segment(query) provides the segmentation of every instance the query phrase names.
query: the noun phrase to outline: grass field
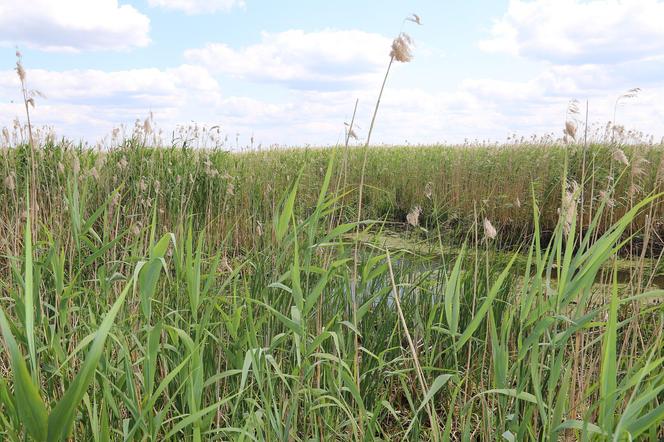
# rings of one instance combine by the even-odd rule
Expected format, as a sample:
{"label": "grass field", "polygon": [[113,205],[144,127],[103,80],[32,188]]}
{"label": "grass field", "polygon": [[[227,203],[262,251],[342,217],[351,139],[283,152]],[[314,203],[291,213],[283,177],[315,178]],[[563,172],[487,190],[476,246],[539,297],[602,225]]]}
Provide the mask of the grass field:
{"label": "grass field", "polygon": [[[0,192],[0,327],[5,348],[0,357],[0,433],[5,440],[260,440],[655,440],[664,436],[664,396],[663,293],[654,283],[661,267],[661,146],[625,146],[626,162],[616,152],[616,145],[543,145],[306,149],[256,151],[241,153],[182,148],[146,148],[136,144],[109,150],[78,149],[49,143],[33,151],[26,145],[4,149],[0,166],[5,185]],[[358,188],[363,180],[364,197],[358,214]]]}

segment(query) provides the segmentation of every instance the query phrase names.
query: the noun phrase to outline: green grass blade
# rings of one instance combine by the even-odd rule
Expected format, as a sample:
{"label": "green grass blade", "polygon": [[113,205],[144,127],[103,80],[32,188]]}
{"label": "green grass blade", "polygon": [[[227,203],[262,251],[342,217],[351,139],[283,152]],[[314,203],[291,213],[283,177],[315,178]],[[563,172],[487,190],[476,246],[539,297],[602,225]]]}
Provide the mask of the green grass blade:
{"label": "green grass blade", "polygon": [[47,410],[40,396],[37,386],[34,384],[26,365],[25,360],[11,331],[10,325],[5,315],[4,310],[0,307],[0,328],[11,360],[11,364],[14,380],[14,392],[16,408],[21,421],[29,434],[35,439],[39,441],[46,441],[47,431]]}
{"label": "green grass blade", "polygon": [[604,338],[599,385],[599,415],[598,422],[600,427],[605,431],[610,433],[613,427],[613,418],[615,410],[615,403],[617,376],[616,349],[618,296],[617,291],[618,284],[617,279],[617,265],[614,261],[613,276],[613,282],[608,321],[606,327]]}
{"label": "green grass blade", "polygon": [[298,188],[299,176],[298,177],[293,184],[290,192],[285,202],[282,210],[277,219],[275,232],[277,240],[280,241],[283,239],[288,229],[288,225],[293,215],[294,206]]}
{"label": "green grass blade", "polygon": [[34,321],[35,309],[35,297],[33,273],[33,263],[32,242],[31,227],[29,185],[26,189],[26,207],[27,205],[24,238],[25,260],[24,295],[24,302],[26,335],[31,368],[31,373],[34,384],[39,384],[39,378],[35,340],[35,325]]}
{"label": "green grass blade", "polygon": [[48,418],[48,442],[62,441],[67,438],[72,427],[77,409],[89,385],[94,377],[97,365],[102,356],[106,339],[118,313],[123,304],[131,284],[127,284],[121,294],[115,302],[100,325],[87,356],[78,373],[71,383],[63,396],[51,412]]}
{"label": "green grass blade", "polygon": [[514,253],[514,255],[506,267],[499,276],[491,288],[484,301],[469,324],[466,328],[457,342],[458,348],[460,348],[469,340],[480,325],[492,304],[509,272],[518,255]]}

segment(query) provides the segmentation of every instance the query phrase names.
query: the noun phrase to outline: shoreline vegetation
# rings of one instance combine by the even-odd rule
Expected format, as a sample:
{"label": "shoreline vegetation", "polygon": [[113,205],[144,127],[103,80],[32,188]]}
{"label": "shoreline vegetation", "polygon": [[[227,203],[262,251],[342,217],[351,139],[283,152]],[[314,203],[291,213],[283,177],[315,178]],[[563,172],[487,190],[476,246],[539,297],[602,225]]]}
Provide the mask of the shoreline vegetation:
{"label": "shoreline vegetation", "polygon": [[[366,138],[356,147],[355,113],[345,128],[345,144],[327,149],[253,149],[240,153],[228,153],[219,128],[184,127],[166,144],[150,118],[137,122],[129,138],[118,129],[95,149],[58,140],[31,125],[30,109],[41,94],[30,89],[19,51],[16,66],[28,125],[2,130],[0,214],[0,437],[9,441],[112,440],[230,440],[247,441],[376,440],[487,441],[560,440],[609,441],[664,439],[664,291],[656,288],[663,254],[664,147],[615,124],[617,106],[641,91],[633,88],[615,100],[614,122],[588,138],[588,115],[581,135],[578,101],[569,102],[562,139],[513,140],[507,145],[371,147],[370,140],[392,64],[411,62],[413,41],[403,28],[423,24],[415,13],[405,19],[393,44]],[[384,240],[389,231],[399,232],[391,245]]]}
{"label": "shoreline vegetation", "polygon": [[[208,440],[578,440],[655,440],[662,435],[664,412],[663,292],[653,282],[661,267],[660,227],[661,211],[661,146],[619,146],[626,160],[616,159],[617,145],[588,145],[585,178],[579,174],[581,146],[427,147],[300,149],[236,153],[184,148],[149,148],[134,144],[102,151],[49,143],[32,151],[25,145],[5,149],[0,169],[6,178],[0,196],[0,284],[3,293],[0,323],[5,351],[0,358],[0,434],[9,440],[60,440],[68,435],[77,439]],[[365,188],[361,219],[357,222],[358,184],[363,167]],[[29,180],[31,154],[35,160],[34,180]]]}
{"label": "shoreline vegetation", "polygon": [[[191,218],[198,229],[206,228],[210,241],[221,241],[231,229],[236,248],[251,246],[257,230],[270,220],[283,192],[299,174],[298,209],[305,213],[314,207],[318,196],[317,189],[331,157],[336,155],[330,189],[343,194],[344,221],[354,220],[358,204],[357,186],[360,181],[365,151],[363,218],[391,223],[395,229],[417,230],[426,238],[434,227],[440,227],[451,241],[465,240],[471,227],[486,218],[498,229],[497,242],[501,248],[514,249],[531,240],[533,229],[533,197],[539,207],[541,233],[546,236],[552,233],[560,217],[561,195],[575,187],[580,188],[576,200],[581,233],[587,228],[602,202],[610,207],[599,221],[598,232],[602,232],[644,197],[664,190],[664,146],[593,144],[588,146],[555,144],[544,145],[377,147],[278,149],[231,152],[219,149],[167,148],[145,147],[135,140],[113,149],[89,149],[64,143],[51,143],[35,151],[34,201],[40,209],[38,222],[67,231],[72,220],[67,207],[74,177],[82,204],[98,208],[115,188],[121,187],[111,204],[132,215],[116,219],[115,232],[129,228],[136,230],[150,224],[154,207],[158,207],[157,224],[171,230]],[[0,168],[4,183],[0,192],[2,198],[0,236],[7,241],[22,223],[25,203],[22,193],[31,171],[26,168],[31,154],[28,144],[4,148]],[[664,203],[658,201],[634,219],[629,233],[634,234],[626,254],[637,255],[644,246],[647,253],[657,253],[664,245]],[[409,225],[408,214],[419,210],[417,229]],[[646,225],[650,232],[645,243]]]}

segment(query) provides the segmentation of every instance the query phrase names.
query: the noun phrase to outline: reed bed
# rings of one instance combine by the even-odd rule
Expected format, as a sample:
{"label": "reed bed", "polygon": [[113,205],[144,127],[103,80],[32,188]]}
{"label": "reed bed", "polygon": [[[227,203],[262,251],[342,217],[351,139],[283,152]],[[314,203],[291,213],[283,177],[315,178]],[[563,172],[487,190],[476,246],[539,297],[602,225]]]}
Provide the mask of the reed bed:
{"label": "reed bed", "polygon": [[[342,218],[347,221],[356,220],[358,193],[365,153],[366,161],[362,219],[387,220],[398,230],[407,224],[407,214],[420,207],[419,224],[426,229],[440,225],[452,242],[463,240],[477,217],[490,219],[499,233],[497,241],[501,247],[517,247],[529,241],[533,232],[532,197],[539,203],[541,230],[544,236],[551,235],[558,221],[561,191],[573,182],[582,188],[578,210],[583,231],[602,202],[609,204],[612,210],[605,212],[598,228],[601,232],[630,209],[635,202],[653,192],[664,191],[664,150],[662,145],[617,146],[612,144],[570,145],[548,143],[495,146],[440,146],[348,148],[339,152],[334,167],[333,191],[344,193]],[[37,222],[49,226],[56,236],[66,237],[71,225],[72,181],[78,186],[81,208],[99,207],[113,190],[122,185],[110,208],[117,208],[112,234],[128,228],[137,229],[148,225],[156,207],[158,227],[173,231],[192,216],[196,229],[206,229],[209,241],[218,245],[232,227],[234,253],[253,246],[257,230],[269,222],[282,193],[300,173],[299,211],[304,213],[316,204],[318,184],[335,149],[274,149],[236,153],[218,149],[198,149],[176,146],[169,148],[143,148],[140,137],[115,148],[95,149],[63,143],[50,143],[34,152],[36,167],[33,197],[39,209]],[[4,149],[0,169],[4,182],[0,189],[0,247],[18,252],[15,232],[21,228],[25,205],[23,191],[29,175],[30,153],[28,144]],[[664,205],[657,201],[650,210],[650,248],[659,249],[662,244]],[[633,243],[642,244],[645,214],[640,214],[629,233],[637,233]],[[568,162],[566,182],[562,179],[565,158]],[[616,161],[616,151],[625,157]]]}
{"label": "reed bed", "polygon": [[[662,150],[650,146],[624,148],[627,163],[614,159],[615,146],[589,145],[585,175],[580,175],[579,146],[421,147],[277,150],[237,154],[179,147],[158,149],[132,145],[102,151],[49,143],[32,151],[25,145],[5,150],[0,168],[6,179],[0,195],[1,286],[0,433],[5,440],[374,440],[651,440],[664,437],[664,363],[662,290],[654,287],[646,267],[658,268],[656,249],[661,203],[657,170]],[[430,246],[426,254],[407,246],[385,246],[381,234],[396,229]],[[641,239],[628,280],[619,279],[618,255]],[[362,218],[357,222],[358,185],[366,154]],[[34,181],[28,178],[31,154],[36,156]]]}

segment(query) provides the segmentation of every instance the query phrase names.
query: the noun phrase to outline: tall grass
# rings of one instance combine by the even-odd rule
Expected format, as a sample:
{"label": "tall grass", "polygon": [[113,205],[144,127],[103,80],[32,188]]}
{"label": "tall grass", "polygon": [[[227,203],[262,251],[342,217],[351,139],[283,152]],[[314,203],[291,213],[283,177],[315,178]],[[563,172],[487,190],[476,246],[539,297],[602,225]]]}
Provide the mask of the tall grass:
{"label": "tall grass", "polygon": [[[39,222],[32,222],[24,192],[27,149],[8,150],[2,166],[15,172],[16,190],[4,189],[2,209],[4,248],[0,326],[5,350],[0,357],[0,432],[5,440],[174,440],[602,440],[656,439],[664,436],[664,364],[662,290],[618,279],[617,255],[638,229],[637,220],[659,213],[660,194],[631,199],[628,205],[619,201],[626,171],[609,160],[608,169],[591,162],[596,187],[609,175],[617,178],[605,188],[613,200],[598,198],[579,238],[577,211],[566,217],[553,216],[576,166],[573,158],[559,176],[528,164],[519,208],[511,207],[509,216],[527,220],[532,229],[516,253],[495,250],[508,225],[498,205],[475,200],[481,214],[460,216],[454,232],[465,246],[451,250],[441,240],[431,253],[417,254],[412,247],[386,246],[381,235],[399,215],[397,208],[421,204],[427,221],[410,233],[442,238],[451,230],[450,212],[465,210],[479,188],[497,202],[497,181],[484,183],[472,177],[497,177],[507,169],[517,171],[514,153],[553,163],[566,156],[557,148],[478,149],[367,149],[365,216],[357,223],[353,188],[335,187],[343,172],[333,151],[289,151],[239,155],[183,149],[161,150],[134,148],[101,152],[48,147],[34,151],[41,157],[36,181]],[[350,287],[353,280],[354,244],[348,234],[358,227],[364,232],[357,263],[354,318]],[[349,150],[347,183],[358,182],[353,157],[365,152]],[[485,216],[497,227],[496,239],[477,233]],[[448,164],[468,164],[469,178]],[[504,190],[515,198],[517,187],[504,184]],[[404,171],[419,166],[421,174],[410,177]],[[550,173],[550,179],[532,180],[535,173]],[[427,182],[433,182],[430,199],[423,193]],[[592,159],[607,150],[596,145]],[[660,152],[649,150],[651,162]]]}
{"label": "tall grass", "polygon": [[[565,155],[569,155],[568,181],[578,182],[583,191],[583,221],[578,223],[581,230],[585,230],[602,201],[615,206],[600,219],[599,231],[603,231],[640,199],[651,192],[664,190],[664,159],[660,145],[624,147],[629,166],[614,159],[615,147],[607,144],[590,145],[585,153],[587,161],[583,168],[584,149],[580,146],[526,144],[501,147],[449,147],[443,146],[348,149],[334,166],[333,191],[350,193],[343,199],[345,221],[357,220],[358,184],[361,180],[363,159],[367,155],[361,219],[382,219],[404,225],[408,214],[416,207],[421,207],[420,224],[429,231],[438,225],[457,242],[463,239],[478,215],[490,220],[499,233],[497,240],[501,246],[519,246],[533,234],[531,192],[540,206],[542,234],[548,237],[557,225],[561,190],[566,184],[561,173]],[[109,227],[114,236],[124,229],[139,230],[150,224],[156,206],[158,227],[173,231],[193,216],[195,230],[206,228],[209,240],[218,246],[232,227],[232,248],[239,252],[242,247],[253,246],[257,231],[269,221],[283,191],[301,170],[298,210],[309,210],[316,205],[320,180],[330,159],[331,149],[303,149],[258,151],[242,153],[174,147],[167,149],[141,148],[137,143],[109,150],[97,150],[57,143],[35,150],[36,160],[34,202],[40,209],[36,221],[50,226],[55,236],[67,237],[75,213],[99,207],[113,190],[123,185],[109,209],[115,216]],[[6,185],[0,187],[0,247],[8,247],[13,254],[19,253],[15,232],[22,226],[25,203],[22,190],[29,179],[30,152],[27,145],[6,149],[0,160],[0,174]],[[650,239],[653,244],[661,242],[664,206],[657,201],[648,213],[652,221]],[[635,243],[641,243],[646,217],[641,213],[634,224]],[[79,202],[71,198],[73,177],[78,177]]]}

